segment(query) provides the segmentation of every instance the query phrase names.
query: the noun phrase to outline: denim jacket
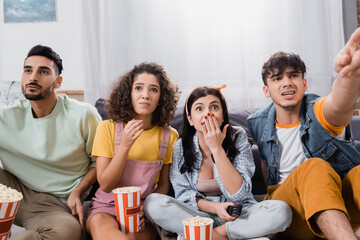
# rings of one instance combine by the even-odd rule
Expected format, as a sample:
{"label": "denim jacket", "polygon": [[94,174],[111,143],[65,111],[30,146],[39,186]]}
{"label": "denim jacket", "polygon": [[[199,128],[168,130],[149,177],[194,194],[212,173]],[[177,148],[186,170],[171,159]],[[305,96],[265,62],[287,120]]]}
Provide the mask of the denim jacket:
{"label": "denim jacket", "polygon": [[[319,96],[312,94],[307,94],[303,97],[300,115],[301,126],[300,127],[300,136],[304,153],[307,158],[320,158],[325,160],[331,164],[334,169],[342,178],[355,166],[360,165],[360,153],[356,150],[354,142],[352,138],[349,124],[345,129],[345,140],[338,139],[329,133],[316,118],[313,108],[316,101],[319,100]],[[267,167],[267,181],[269,186],[277,184],[279,179],[280,146],[277,137],[275,124],[276,112],[273,102],[267,107],[249,116],[247,120],[250,134],[258,145],[261,156]]]}

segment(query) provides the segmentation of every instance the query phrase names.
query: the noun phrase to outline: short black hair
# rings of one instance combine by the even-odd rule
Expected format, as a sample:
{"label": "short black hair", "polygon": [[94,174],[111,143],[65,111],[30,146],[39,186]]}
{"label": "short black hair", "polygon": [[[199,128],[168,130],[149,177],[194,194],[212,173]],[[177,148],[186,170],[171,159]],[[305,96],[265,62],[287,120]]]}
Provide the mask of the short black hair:
{"label": "short black hair", "polygon": [[60,75],[63,69],[62,62],[62,60],[58,54],[49,47],[40,45],[37,45],[30,49],[30,50],[25,60],[30,57],[33,56],[43,56],[53,61],[57,72],[57,73],[55,74]]}
{"label": "short black hair", "polygon": [[267,78],[269,74],[273,74],[277,69],[279,74],[282,74],[288,67],[293,68],[296,72],[301,73],[302,73],[302,77],[304,78],[306,72],[306,68],[305,64],[301,58],[297,54],[291,53],[281,52],[281,51],[272,55],[267,62],[265,62],[262,68],[262,79],[264,83],[265,86],[267,86]]}

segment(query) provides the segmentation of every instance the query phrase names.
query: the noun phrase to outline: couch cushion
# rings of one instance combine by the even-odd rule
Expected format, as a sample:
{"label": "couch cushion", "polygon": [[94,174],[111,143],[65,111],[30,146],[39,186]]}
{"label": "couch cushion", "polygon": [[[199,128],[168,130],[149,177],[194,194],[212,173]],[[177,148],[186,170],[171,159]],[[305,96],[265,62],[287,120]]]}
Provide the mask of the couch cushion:
{"label": "couch cushion", "polygon": [[105,111],[105,105],[104,101],[106,101],[102,98],[99,98],[95,103],[95,107],[96,107],[102,119],[102,120],[106,120],[107,119]]}
{"label": "couch cushion", "polygon": [[353,116],[353,118],[350,125],[351,127],[351,129],[354,141],[355,140],[360,141],[360,116]]}

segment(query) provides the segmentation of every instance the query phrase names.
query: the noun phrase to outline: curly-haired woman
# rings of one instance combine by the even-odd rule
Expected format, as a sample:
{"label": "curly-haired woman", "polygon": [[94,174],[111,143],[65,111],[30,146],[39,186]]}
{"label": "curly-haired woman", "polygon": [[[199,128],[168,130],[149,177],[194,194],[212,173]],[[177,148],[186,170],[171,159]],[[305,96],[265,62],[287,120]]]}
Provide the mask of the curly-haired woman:
{"label": "curly-haired woman", "polygon": [[[87,225],[87,231],[91,234],[93,239],[156,239],[156,229],[150,223],[145,221],[142,209],[140,215],[139,232],[125,234],[120,231],[116,218],[114,199],[112,189],[124,186],[140,186],[142,202],[151,192],[167,194],[170,186],[169,179],[169,172],[173,147],[178,138],[178,134],[175,129],[168,127],[174,116],[179,95],[178,87],[171,82],[162,66],[155,63],[141,63],[122,76],[114,84],[109,98],[106,102],[105,109],[109,119],[102,122],[97,129],[92,153],[96,158],[97,177],[100,187],[96,193],[89,210]],[[156,170],[147,171],[151,168]]]}

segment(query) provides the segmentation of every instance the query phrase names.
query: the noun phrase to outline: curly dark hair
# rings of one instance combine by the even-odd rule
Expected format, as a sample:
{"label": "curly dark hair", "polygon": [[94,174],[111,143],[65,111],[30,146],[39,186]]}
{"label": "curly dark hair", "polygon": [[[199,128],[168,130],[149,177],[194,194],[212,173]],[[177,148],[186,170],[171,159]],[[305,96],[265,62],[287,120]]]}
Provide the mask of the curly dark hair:
{"label": "curly dark hair", "polygon": [[162,126],[166,124],[169,124],[174,117],[177,103],[178,102],[180,93],[177,85],[172,82],[161,65],[151,62],[145,62],[138,65],[135,65],[134,68],[123,75],[116,81],[112,84],[112,90],[109,97],[105,102],[105,110],[108,118],[116,122],[122,121],[126,123],[135,117],[135,111],[132,105],[131,98],[131,93],[134,80],[137,75],[144,73],[153,74],[157,79],[160,86],[160,96],[157,108],[155,110],[152,115],[151,124]]}
{"label": "curly dark hair", "polygon": [[306,72],[306,68],[305,64],[298,54],[282,52],[281,51],[272,55],[268,61],[264,63],[263,67],[262,68],[262,77],[264,85],[267,86],[267,77],[272,74],[274,74],[274,70],[278,70],[278,73],[282,74],[288,67],[293,68],[297,73],[301,73],[303,78],[304,78]]}

